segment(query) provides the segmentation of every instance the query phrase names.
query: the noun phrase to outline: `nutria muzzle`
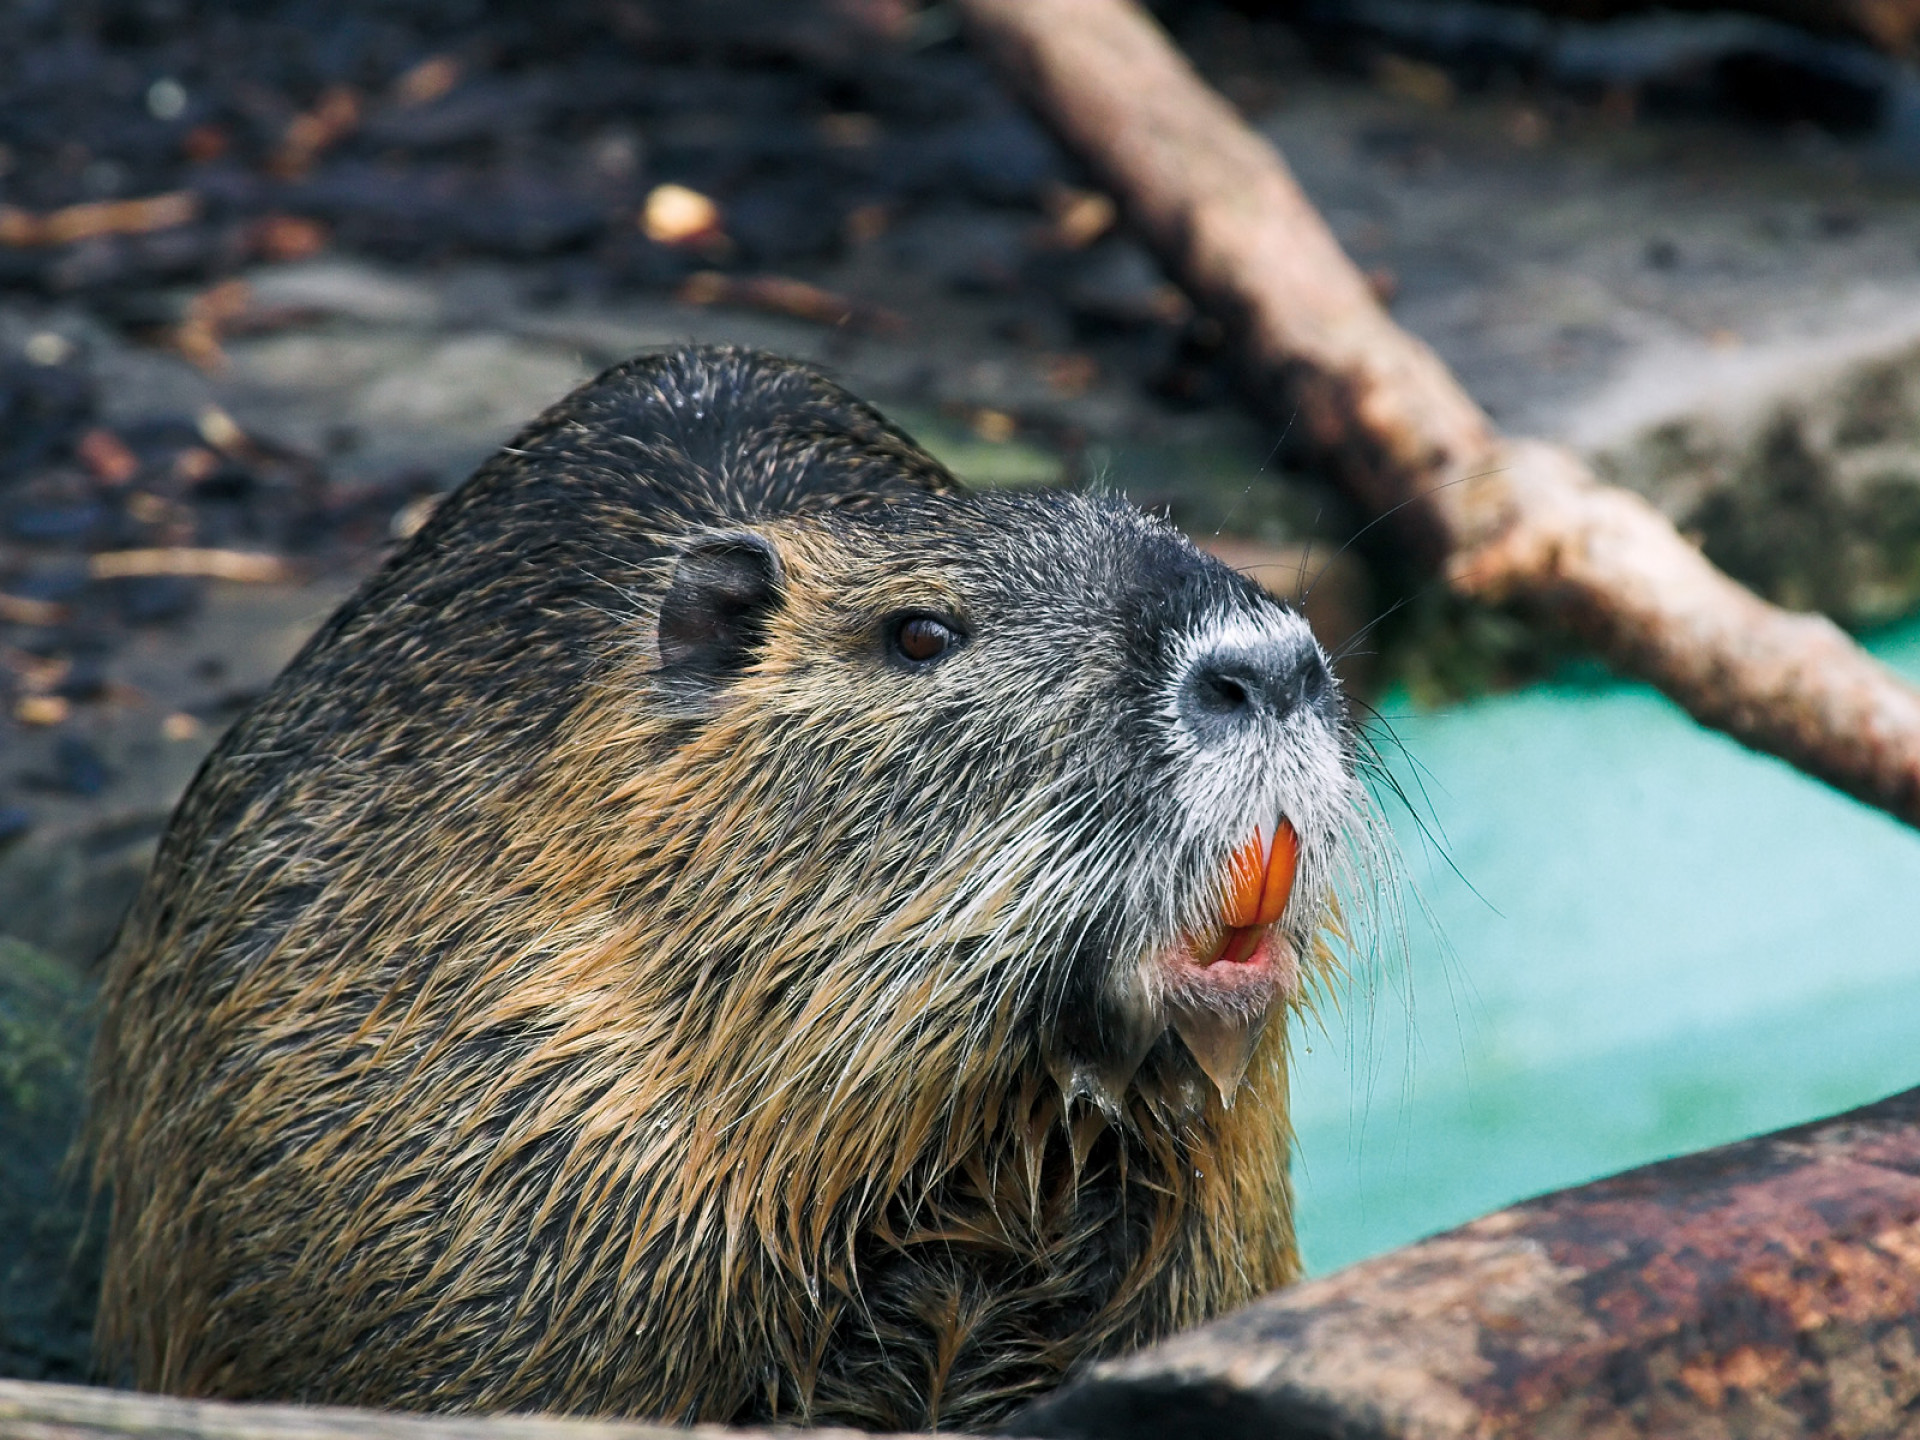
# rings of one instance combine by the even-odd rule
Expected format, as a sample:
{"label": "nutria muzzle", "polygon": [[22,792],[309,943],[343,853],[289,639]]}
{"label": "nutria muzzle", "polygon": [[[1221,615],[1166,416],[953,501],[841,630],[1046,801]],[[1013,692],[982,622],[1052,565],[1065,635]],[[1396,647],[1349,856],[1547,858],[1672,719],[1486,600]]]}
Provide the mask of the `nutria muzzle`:
{"label": "nutria muzzle", "polygon": [[1173,823],[1164,832],[1165,910],[1180,918],[1144,952],[1114,955],[1103,1001],[1111,1013],[1096,1054],[1067,1040],[1052,1059],[1064,1086],[1118,1115],[1127,1088],[1141,1078],[1170,1114],[1192,1114],[1203,1099],[1194,1085],[1196,1068],[1229,1108],[1270,1018],[1303,999],[1314,933],[1324,921],[1325,894],[1355,812],[1344,711],[1326,656],[1300,616],[1210,562],[1201,562],[1176,602],[1150,610],[1145,623],[1163,625],[1164,682],[1155,716],[1169,760],[1161,779],[1175,795]]}

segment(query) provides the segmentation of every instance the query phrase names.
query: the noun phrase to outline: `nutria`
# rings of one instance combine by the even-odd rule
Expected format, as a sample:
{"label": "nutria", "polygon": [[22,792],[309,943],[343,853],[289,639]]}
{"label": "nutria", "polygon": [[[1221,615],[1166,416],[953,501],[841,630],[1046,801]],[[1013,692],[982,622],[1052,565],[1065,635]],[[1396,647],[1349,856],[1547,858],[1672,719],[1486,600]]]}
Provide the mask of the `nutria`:
{"label": "nutria", "polygon": [[98,1180],[111,1188],[109,1253],[97,1337],[104,1366],[150,1390],[401,1407],[949,1427],[995,1421],[1080,1359],[1145,1343],[1294,1278],[1284,1020],[1324,961],[1332,888],[1359,810],[1348,719],[1324,655],[1299,616],[1150,516],[1108,497],[969,492],[896,428],[813,370],[753,353],[708,348],[615,367],[548,411],[445,501],[417,536],[324,626],[206,762],[180,806],[111,956],[92,1080]]}

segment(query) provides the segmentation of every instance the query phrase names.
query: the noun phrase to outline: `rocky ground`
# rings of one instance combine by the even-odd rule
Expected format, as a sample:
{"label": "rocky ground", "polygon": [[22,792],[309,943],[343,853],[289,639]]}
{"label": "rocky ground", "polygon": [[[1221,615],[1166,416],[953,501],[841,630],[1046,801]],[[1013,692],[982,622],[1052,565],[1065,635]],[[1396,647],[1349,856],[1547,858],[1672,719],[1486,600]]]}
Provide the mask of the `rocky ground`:
{"label": "rocky ground", "polygon": [[[979,483],[1115,485],[1289,589],[1341,552],[1311,604],[1335,639],[1393,611],[1347,662],[1351,679],[1449,692],[1527,673],[1541,651],[1502,617],[1450,612],[1401,574],[1384,530],[1353,539],[1360,517],[1234,404],[1219,328],[1171,289],[1099,195],[962,48],[950,8],[895,0],[328,6],[111,1],[82,9],[44,2],[0,13],[0,841],[0,1169],[0,1374],[74,1377],[83,1371],[88,1252],[67,1172],[88,978],[178,793],[216,734],[430,503],[534,411],[598,368],[644,348],[699,340],[762,345],[828,364]],[[1868,54],[1753,22],[1661,21],[1554,27],[1497,7],[1373,5],[1263,19],[1257,7],[1183,6],[1169,14],[1207,73],[1275,140],[1400,319],[1435,345],[1507,428],[1572,440],[1665,507],[1718,561],[1773,597],[1869,625],[1920,607],[1920,226],[1911,77]]]}

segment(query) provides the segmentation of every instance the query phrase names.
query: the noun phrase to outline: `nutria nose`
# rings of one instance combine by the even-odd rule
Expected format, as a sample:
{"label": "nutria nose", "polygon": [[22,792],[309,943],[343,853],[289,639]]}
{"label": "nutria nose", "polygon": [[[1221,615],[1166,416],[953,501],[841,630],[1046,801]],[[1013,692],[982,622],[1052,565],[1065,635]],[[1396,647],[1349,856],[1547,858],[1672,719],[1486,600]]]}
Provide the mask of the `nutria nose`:
{"label": "nutria nose", "polygon": [[1283,718],[1301,707],[1320,703],[1331,690],[1331,676],[1317,646],[1307,636],[1256,641],[1239,640],[1221,643],[1201,652],[1190,664],[1177,700],[1180,716],[1205,740],[1223,740],[1258,722]]}

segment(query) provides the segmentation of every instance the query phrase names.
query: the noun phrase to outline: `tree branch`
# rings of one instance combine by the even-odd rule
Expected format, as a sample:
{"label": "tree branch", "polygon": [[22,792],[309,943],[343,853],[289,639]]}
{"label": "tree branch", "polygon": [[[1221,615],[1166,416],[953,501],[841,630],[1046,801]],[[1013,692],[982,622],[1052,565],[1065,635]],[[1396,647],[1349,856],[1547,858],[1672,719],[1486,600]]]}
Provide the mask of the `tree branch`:
{"label": "tree branch", "polygon": [[1577,456],[1556,445],[1502,437],[1437,356],[1388,317],[1273,148],[1199,77],[1134,0],[959,0],[972,36],[1057,134],[1100,176],[1172,276],[1234,335],[1250,390],[1269,415],[1296,428],[1374,515],[1391,515],[1416,552],[1462,597],[1525,609],[1563,623],[1621,671],[1651,681],[1698,719],[1915,825],[1920,825],[1920,694],[1869,657],[1826,619],[1773,608],[1714,568],[1642,499],[1599,481]]}
{"label": "tree branch", "polygon": [[1097,1366],[1013,1418],[1008,1427],[1021,1435],[1128,1440],[1201,1429],[1213,1440],[1289,1435],[1503,1440],[1542,1435],[1693,1440],[1789,1434],[1838,1440],[1911,1434],[1920,1363],[1920,1090],[1839,1117],[1655,1165],[1520,1204],[1435,1237],[1264,1297],[1245,1309],[1147,1349]]}

